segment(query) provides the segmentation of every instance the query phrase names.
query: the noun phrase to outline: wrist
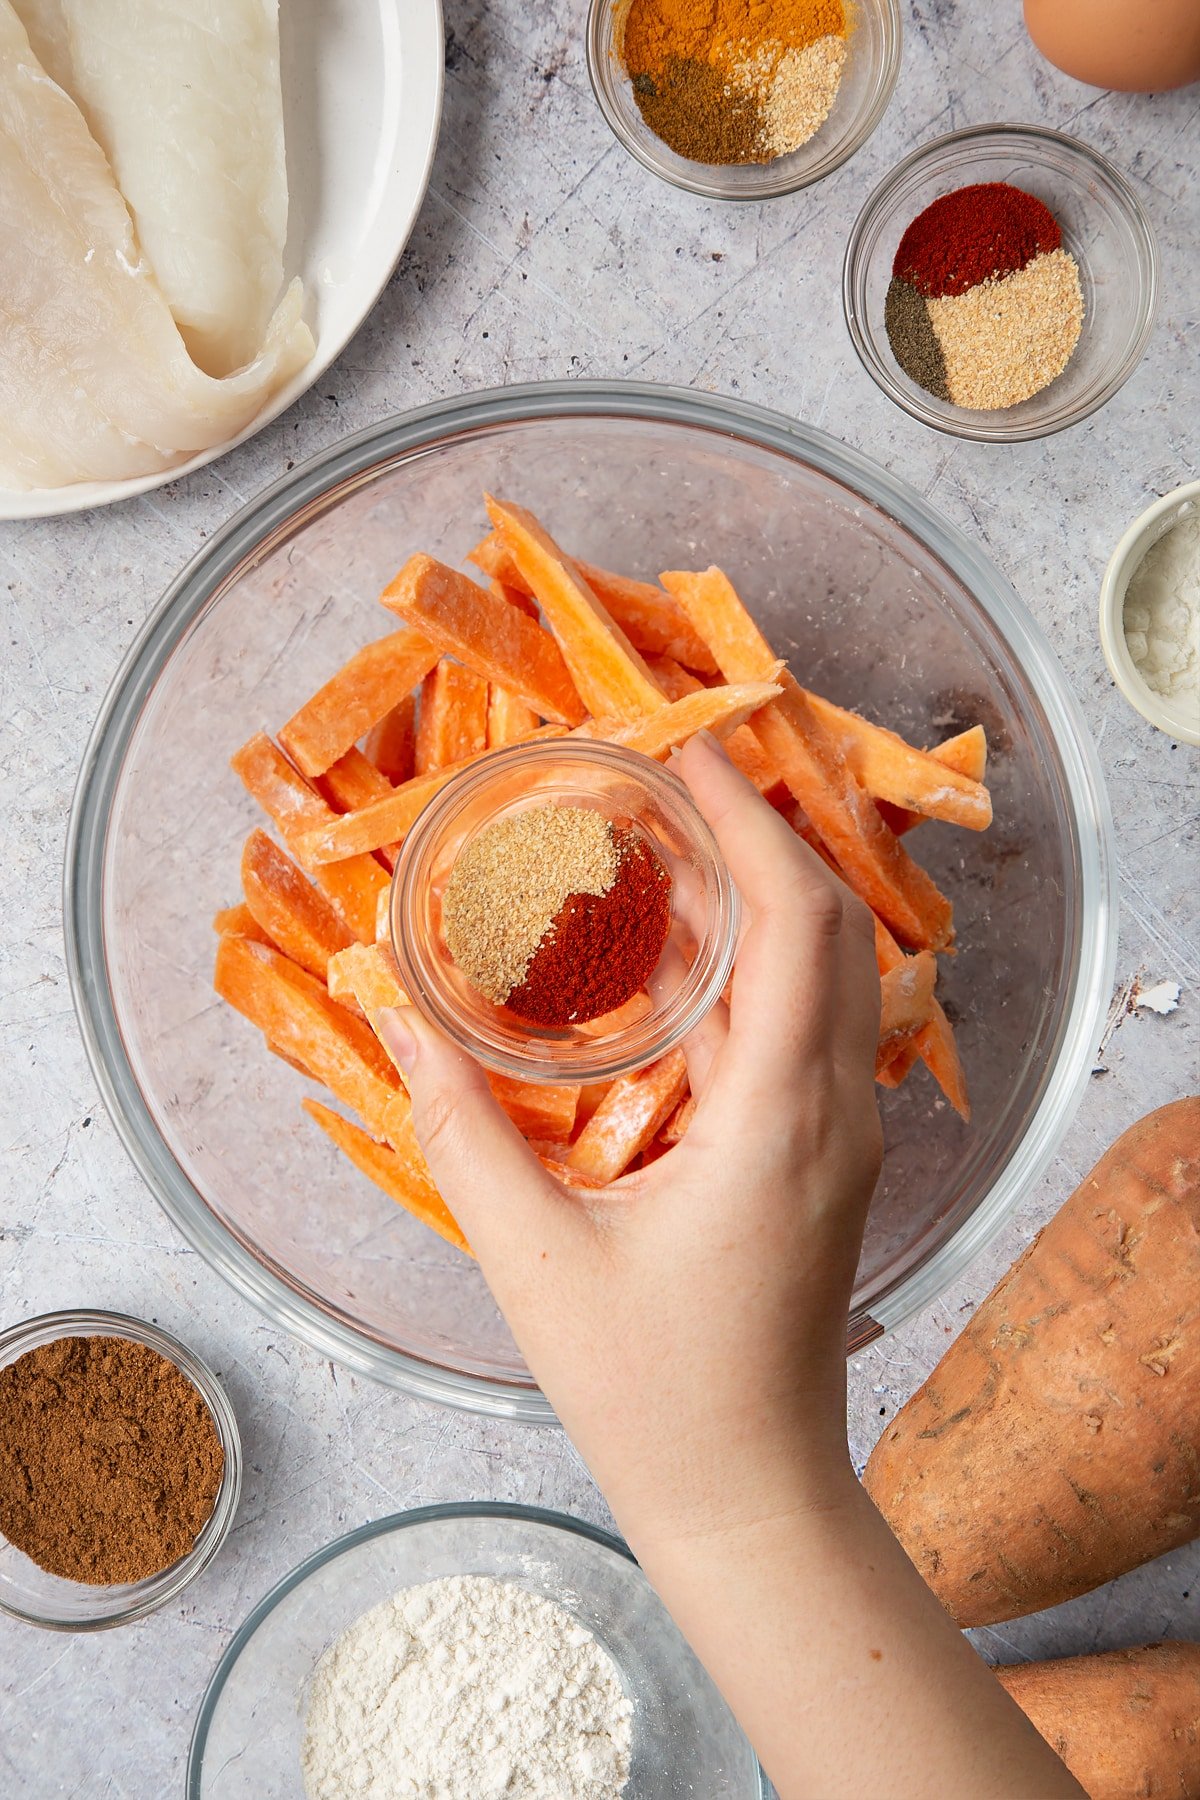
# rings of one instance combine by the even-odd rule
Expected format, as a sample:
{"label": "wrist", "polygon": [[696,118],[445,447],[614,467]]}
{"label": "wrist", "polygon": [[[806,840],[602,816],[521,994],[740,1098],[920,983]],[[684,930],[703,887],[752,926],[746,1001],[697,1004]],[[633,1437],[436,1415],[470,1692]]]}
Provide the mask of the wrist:
{"label": "wrist", "polygon": [[743,1538],[750,1533],[803,1529],[805,1519],[829,1520],[853,1508],[862,1497],[843,1431],[812,1431],[793,1426],[778,1435],[759,1429],[723,1436],[720,1445],[692,1443],[665,1458],[661,1453],[620,1480],[602,1483],[623,1533],[641,1559],[651,1553],[681,1551]]}

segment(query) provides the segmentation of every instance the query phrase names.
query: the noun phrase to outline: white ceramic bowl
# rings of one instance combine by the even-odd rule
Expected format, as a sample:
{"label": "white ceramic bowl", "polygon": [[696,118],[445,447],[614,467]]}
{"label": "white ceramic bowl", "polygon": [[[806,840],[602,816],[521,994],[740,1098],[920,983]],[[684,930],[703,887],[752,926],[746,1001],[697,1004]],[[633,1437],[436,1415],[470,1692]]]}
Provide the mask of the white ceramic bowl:
{"label": "white ceramic bowl", "polygon": [[1170,736],[1193,747],[1200,747],[1200,703],[1166,698],[1150,688],[1135,665],[1125,636],[1123,618],[1126,592],[1132,577],[1150,548],[1188,514],[1200,511],[1200,479],[1178,487],[1154,502],[1129,527],[1119,541],[1107,565],[1100,591],[1099,623],[1101,643],[1110,672],[1127,700],[1145,719]]}

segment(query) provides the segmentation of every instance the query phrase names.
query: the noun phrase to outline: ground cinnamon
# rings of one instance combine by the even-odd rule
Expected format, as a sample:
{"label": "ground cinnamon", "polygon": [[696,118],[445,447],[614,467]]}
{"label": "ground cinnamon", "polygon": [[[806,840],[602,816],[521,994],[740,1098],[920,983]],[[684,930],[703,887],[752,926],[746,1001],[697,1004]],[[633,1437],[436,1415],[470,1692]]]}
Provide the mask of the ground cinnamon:
{"label": "ground cinnamon", "polygon": [[223,1474],[224,1454],[212,1415],[196,1387],[170,1360],[144,1345],[114,1336],[64,1337],[26,1353],[0,1371],[0,1533],[49,1573],[97,1585],[137,1582],[171,1565],[190,1550],[213,1509]]}

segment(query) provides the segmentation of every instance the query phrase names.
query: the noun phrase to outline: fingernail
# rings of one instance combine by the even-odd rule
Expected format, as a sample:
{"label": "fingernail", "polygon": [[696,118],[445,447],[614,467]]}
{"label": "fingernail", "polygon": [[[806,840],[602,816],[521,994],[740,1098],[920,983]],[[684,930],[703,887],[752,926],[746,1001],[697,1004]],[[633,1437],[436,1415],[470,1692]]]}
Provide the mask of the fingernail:
{"label": "fingernail", "polygon": [[376,1013],[372,1021],[373,1027],[388,1051],[400,1068],[407,1073],[411,1067],[417,1053],[417,1040],[406,1019],[409,1008],[383,1008]]}
{"label": "fingernail", "polygon": [[729,761],[728,753],[722,741],[717,738],[710,729],[704,728],[695,734],[706,744],[708,748],[724,760]]}

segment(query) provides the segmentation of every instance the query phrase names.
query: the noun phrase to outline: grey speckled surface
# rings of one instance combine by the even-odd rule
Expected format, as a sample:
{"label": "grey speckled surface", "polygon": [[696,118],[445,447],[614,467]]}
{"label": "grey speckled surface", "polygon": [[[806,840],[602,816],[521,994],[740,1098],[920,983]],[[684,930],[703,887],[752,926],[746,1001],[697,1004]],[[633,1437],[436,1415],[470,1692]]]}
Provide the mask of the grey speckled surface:
{"label": "grey speckled surface", "polygon": [[[0,1321],[85,1302],[153,1316],[188,1339],[223,1375],[240,1416],[248,1461],[243,1506],[226,1554],[178,1606],[115,1635],[58,1638],[0,1620],[0,1793],[29,1800],[57,1794],[149,1800],[179,1792],[191,1723],[211,1667],[246,1609],[294,1562],[344,1529],[390,1509],[454,1497],[510,1497],[604,1520],[604,1506],[564,1437],[436,1412],[340,1372],[261,1322],[175,1236],[126,1160],[102,1112],[77,1038],[63,965],[59,901],[62,843],[75,770],[102,694],[136,628],[173,573],[244,498],[341,433],[448,391],[543,377],[633,375],[737,393],[828,428],[900,472],[990,551],[1054,641],[1097,737],[1116,815],[1122,874],[1121,988],[1138,974],[1181,982],[1182,1004],[1169,1019],[1119,1008],[1101,1065],[1051,1172],[953,1292],[852,1367],[851,1433],[861,1456],[1010,1260],[1116,1133],[1147,1109],[1197,1085],[1196,833],[1194,759],[1138,720],[1112,688],[1096,641],[1095,600],[1103,564],[1119,530],[1156,494],[1197,473],[1197,89],[1154,98],[1094,93],[1042,65],[1023,37],[1017,9],[909,3],[902,83],[878,136],[832,180],[793,198],[729,211],[660,186],[615,145],[594,106],[582,62],[580,6],[469,8],[450,0],[447,108],[430,194],[407,253],[374,315],[315,393],[218,467],[121,508],[0,532],[5,623],[0,740],[3,799],[0,1144]],[[1163,249],[1164,299],[1146,361],[1109,407],[1085,426],[1039,444],[989,450],[926,433],[888,406],[856,364],[841,319],[838,276],[845,233],[869,187],[896,158],[937,131],[996,118],[1040,121],[1074,131],[1132,176]],[[1137,1642],[1171,1631],[1200,1635],[1200,1545],[1057,1612],[979,1635],[985,1653],[1003,1658]]]}

